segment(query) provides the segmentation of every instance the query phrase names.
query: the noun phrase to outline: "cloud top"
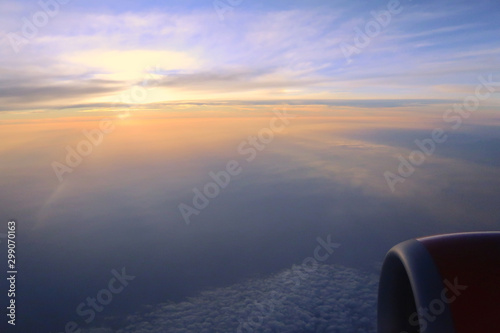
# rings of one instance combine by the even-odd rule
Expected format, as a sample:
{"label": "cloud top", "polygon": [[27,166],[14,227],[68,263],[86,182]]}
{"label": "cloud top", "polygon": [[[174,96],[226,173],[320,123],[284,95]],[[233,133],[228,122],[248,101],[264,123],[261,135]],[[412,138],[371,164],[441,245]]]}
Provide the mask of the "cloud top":
{"label": "cloud top", "polygon": [[[330,265],[320,265],[316,267],[308,267],[304,265],[299,265],[264,279],[255,279],[223,288],[203,292],[198,296],[183,302],[156,305],[147,313],[127,316],[127,325],[114,333],[120,333],[209,332],[346,332],[369,333],[376,332],[376,299],[378,276],[354,269]],[[108,333],[112,330],[96,329],[87,332],[96,333]]]}

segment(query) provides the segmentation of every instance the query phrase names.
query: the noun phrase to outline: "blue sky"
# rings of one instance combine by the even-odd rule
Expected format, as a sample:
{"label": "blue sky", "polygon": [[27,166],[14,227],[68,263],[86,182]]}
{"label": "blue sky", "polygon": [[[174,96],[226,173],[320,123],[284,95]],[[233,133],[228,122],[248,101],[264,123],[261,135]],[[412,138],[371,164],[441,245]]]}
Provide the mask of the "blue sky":
{"label": "blue sky", "polygon": [[[369,37],[369,43],[347,59],[340,45],[355,45],[356,29],[366,32],[367,23],[374,20],[372,13],[386,10],[390,1],[356,2],[338,1],[274,1],[270,2],[242,1],[220,18],[211,1],[174,2],[170,1],[74,1],[64,4],[25,44],[12,47],[13,33],[23,38],[24,17],[33,22],[32,16],[42,9],[36,1],[4,2],[0,5],[0,58],[0,98],[2,111],[68,109],[84,104],[96,109],[116,102],[116,96],[149,79],[154,80],[156,87],[148,92],[148,98],[133,103],[149,103],[191,101],[225,101],[308,100],[313,101],[367,99],[427,99],[460,100],[474,90],[478,76],[494,73],[500,66],[498,41],[500,16],[499,3],[492,1],[414,1],[402,0],[388,23]],[[497,105],[497,99],[491,99],[488,104]]]}

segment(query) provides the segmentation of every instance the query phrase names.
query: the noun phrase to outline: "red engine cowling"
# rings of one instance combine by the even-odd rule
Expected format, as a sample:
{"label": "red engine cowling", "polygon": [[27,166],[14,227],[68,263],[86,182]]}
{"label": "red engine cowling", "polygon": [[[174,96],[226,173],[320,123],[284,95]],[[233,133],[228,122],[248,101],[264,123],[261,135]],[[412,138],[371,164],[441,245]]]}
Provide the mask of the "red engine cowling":
{"label": "red engine cowling", "polygon": [[386,256],[381,273],[378,295],[378,333],[484,333],[500,332],[500,232],[478,232],[441,235],[408,240],[393,247]]}

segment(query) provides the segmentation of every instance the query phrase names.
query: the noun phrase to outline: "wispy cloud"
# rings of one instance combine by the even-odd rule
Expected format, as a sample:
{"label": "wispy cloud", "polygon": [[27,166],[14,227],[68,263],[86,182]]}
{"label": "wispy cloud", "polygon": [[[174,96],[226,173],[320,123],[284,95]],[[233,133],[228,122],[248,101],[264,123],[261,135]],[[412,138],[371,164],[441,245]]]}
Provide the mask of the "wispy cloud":
{"label": "wispy cloud", "polygon": [[[485,1],[474,5],[446,3],[405,3],[403,12],[397,16],[378,38],[351,63],[347,65],[338,43],[354,38],[354,27],[362,27],[371,18],[371,12],[384,9],[384,4],[338,3],[334,5],[309,6],[294,4],[287,8],[276,6],[257,8],[252,5],[234,12],[226,23],[221,23],[210,6],[181,8],[167,4],[168,8],[145,8],[97,13],[88,6],[68,6],[17,55],[11,51],[8,39],[4,36],[0,53],[2,57],[0,92],[4,109],[29,109],[32,102],[36,100],[67,105],[65,98],[79,99],[76,104],[110,103],[120,88],[123,92],[141,78],[145,67],[159,66],[159,85],[149,102],[197,100],[236,100],[284,98],[290,100],[313,99],[451,99],[457,98],[456,94],[432,87],[453,84],[470,84],[480,71],[491,72],[500,65],[499,50],[492,42],[492,35],[498,35],[499,27],[492,24],[495,14],[482,18],[496,6]],[[25,3],[4,5],[2,29],[4,33],[20,30],[23,16],[37,8]],[[19,96],[27,96],[24,106]],[[16,84],[21,79],[30,83]],[[56,90],[63,98],[57,98]],[[471,57],[479,61],[470,62]]]}

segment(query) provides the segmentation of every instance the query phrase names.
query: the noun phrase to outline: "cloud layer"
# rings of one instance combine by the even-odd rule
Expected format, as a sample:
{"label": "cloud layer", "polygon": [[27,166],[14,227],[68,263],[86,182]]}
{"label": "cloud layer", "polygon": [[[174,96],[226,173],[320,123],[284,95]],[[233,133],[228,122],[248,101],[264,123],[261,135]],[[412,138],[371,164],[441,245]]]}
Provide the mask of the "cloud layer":
{"label": "cloud layer", "polygon": [[[256,279],[224,288],[203,292],[199,296],[180,303],[161,304],[153,307],[149,312],[139,315],[130,315],[127,319],[127,326],[116,331],[118,333],[203,332],[344,332],[353,332],[362,333],[375,332],[376,318],[376,296],[378,276],[357,270],[340,266],[322,265],[315,267],[301,265],[264,279]],[[103,329],[92,329],[91,333],[108,333]]]}

